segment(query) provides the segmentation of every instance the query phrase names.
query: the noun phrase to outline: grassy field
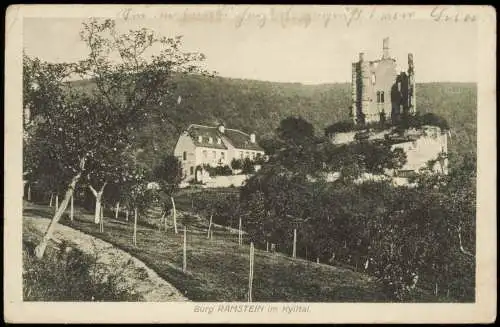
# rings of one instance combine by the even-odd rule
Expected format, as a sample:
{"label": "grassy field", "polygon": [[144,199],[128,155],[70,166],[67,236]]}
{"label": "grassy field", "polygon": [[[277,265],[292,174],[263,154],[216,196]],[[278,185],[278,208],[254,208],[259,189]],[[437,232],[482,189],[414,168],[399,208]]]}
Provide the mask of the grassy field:
{"label": "grassy field", "polygon": [[[137,248],[132,245],[133,230],[132,219],[128,222],[105,218],[104,233],[99,232],[99,226],[94,224],[92,215],[78,210],[73,223],[66,218],[61,219],[61,223],[102,239],[137,257],[183,293],[188,299],[196,301],[247,301],[247,296],[249,257],[249,244],[239,246],[236,241],[236,235],[221,228],[215,230],[212,240],[207,239],[206,228],[199,221],[195,224],[187,227],[187,273],[182,272],[182,227],[176,235],[170,227],[166,232],[144,226],[138,226],[137,237]],[[349,269],[314,263],[300,259],[293,259],[280,253],[271,253],[256,249],[255,254],[255,267],[253,287],[253,300],[257,302],[382,302],[391,301],[374,281],[367,275],[355,272]],[[47,218],[52,215],[53,209],[43,205],[30,204],[24,208],[24,212]],[[437,301],[433,297],[422,293],[416,294],[415,301],[424,302]]]}
{"label": "grassy field", "polygon": [[234,193],[239,194],[239,188],[208,188],[204,189],[200,187],[195,188],[191,188],[181,189],[174,197],[177,209],[184,211],[191,211],[193,208],[193,195],[202,192],[206,195],[207,194],[212,194],[214,195],[222,193]]}

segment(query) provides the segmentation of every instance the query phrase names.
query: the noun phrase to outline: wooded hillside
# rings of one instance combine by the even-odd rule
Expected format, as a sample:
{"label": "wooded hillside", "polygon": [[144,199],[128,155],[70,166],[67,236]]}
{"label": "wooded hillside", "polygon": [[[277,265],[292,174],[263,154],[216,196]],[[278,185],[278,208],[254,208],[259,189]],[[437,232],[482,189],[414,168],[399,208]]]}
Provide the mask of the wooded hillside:
{"label": "wooded hillside", "polygon": [[[348,119],[350,100],[350,83],[345,83],[314,85],[305,85],[297,83],[283,83],[215,77],[183,76],[173,78],[175,97],[181,96],[181,101],[177,106],[170,108],[160,105],[156,108],[151,108],[152,112],[170,111],[169,119],[178,126],[174,128],[170,122],[159,120],[157,115],[152,114],[150,124],[139,132],[138,138],[139,146],[145,150],[141,156],[146,164],[155,164],[163,154],[172,152],[179,133],[191,123],[212,125],[221,120],[230,128],[240,129],[247,132],[256,131],[258,139],[271,136],[281,120],[291,115],[299,115],[314,125],[317,134],[322,134],[325,127],[337,121]],[[452,137],[450,148],[451,153],[476,152],[476,124],[477,86],[473,83],[417,83],[417,110],[422,113],[433,112],[445,118],[450,124]],[[90,87],[90,81],[79,81],[78,84]]]}

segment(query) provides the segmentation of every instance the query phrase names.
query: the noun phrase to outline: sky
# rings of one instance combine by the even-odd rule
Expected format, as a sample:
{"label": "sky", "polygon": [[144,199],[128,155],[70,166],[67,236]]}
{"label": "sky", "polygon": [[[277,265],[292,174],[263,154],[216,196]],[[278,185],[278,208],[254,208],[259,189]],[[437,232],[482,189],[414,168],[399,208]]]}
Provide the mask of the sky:
{"label": "sky", "polygon": [[[117,12],[116,18],[117,28],[123,31],[145,27],[167,36],[183,35],[183,50],[203,52],[207,57],[205,64],[208,69],[217,71],[220,76],[249,79],[310,84],[349,82],[351,78],[351,63],[357,60],[359,52],[363,52],[368,60],[379,59],[382,54],[382,38],[390,37],[390,53],[396,60],[400,69],[407,69],[407,54],[411,52],[414,56],[417,82],[437,82],[442,81],[477,82],[477,26],[473,23],[435,21],[438,14],[433,13],[435,19],[417,19],[400,9],[383,19],[384,12],[369,13],[365,11],[356,13],[342,8],[336,8],[330,12],[323,10],[311,15],[300,9],[280,7],[279,10],[268,7],[235,11],[214,7],[206,10],[181,8],[144,11],[134,10]],[[87,53],[86,47],[80,40],[79,33],[84,19],[80,18],[25,18],[23,44],[27,54],[51,62],[68,62],[82,59]],[[380,19],[368,19],[368,15],[374,15]]]}

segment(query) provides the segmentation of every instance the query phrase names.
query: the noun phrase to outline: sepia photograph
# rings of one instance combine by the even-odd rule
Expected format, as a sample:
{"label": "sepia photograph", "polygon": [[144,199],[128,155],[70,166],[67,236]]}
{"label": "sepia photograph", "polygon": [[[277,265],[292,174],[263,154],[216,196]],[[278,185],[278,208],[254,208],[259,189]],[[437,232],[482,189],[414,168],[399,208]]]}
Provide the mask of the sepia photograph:
{"label": "sepia photograph", "polygon": [[[6,126],[5,203],[13,209],[5,211],[5,254],[10,240],[18,250],[5,257],[17,281],[10,306],[33,308],[33,321],[11,308],[11,321],[56,322],[232,322],[236,321],[353,322],[360,311],[367,313],[358,322],[380,322],[378,311],[389,310],[390,303],[410,311],[416,305],[428,305],[438,322],[453,320],[484,322],[496,319],[496,246],[495,31],[495,9],[476,6],[327,6],[163,5],[159,6],[21,5],[8,8],[6,24],[7,55],[12,64],[6,71]],[[51,320],[47,310],[67,307],[66,318]],[[145,306],[141,318],[133,307],[142,303],[154,305],[149,315]],[[81,307],[97,315],[68,318]],[[385,322],[405,322],[406,315],[396,313]],[[416,315],[409,319],[432,319]]]}

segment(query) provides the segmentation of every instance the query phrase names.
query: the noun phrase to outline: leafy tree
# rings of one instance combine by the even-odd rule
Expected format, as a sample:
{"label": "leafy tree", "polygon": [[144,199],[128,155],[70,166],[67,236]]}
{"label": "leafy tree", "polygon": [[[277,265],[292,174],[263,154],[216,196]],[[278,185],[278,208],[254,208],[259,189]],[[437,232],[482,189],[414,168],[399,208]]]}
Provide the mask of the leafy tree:
{"label": "leafy tree", "polygon": [[[123,34],[118,33],[113,20],[105,20],[101,22],[93,19],[84,24],[80,36],[89,48],[90,52],[88,58],[77,63],[60,66],[45,64],[39,65],[27,60],[25,66],[31,77],[25,84],[26,103],[35,105],[42,103],[41,108],[36,107],[33,112],[38,114],[43,122],[37,125],[36,134],[33,138],[58,170],[51,169],[51,174],[68,187],[65,196],[48,229],[36,251],[38,257],[42,257],[53,230],[65,209],[76,185],[83,175],[90,181],[102,183],[93,189],[104,192],[104,186],[111,181],[121,169],[119,160],[120,154],[127,152],[134,141],[134,132],[148,114],[143,108],[156,104],[169,87],[169,80],[172,72],[187,73],[206,73],[198,68],[203,56],[195,53],[185,53],[180,50],[181,38],[157,37],[154,32],[144,29]],[[61,79],[54,78],[51,83],[43,85],[51,90],[42,93],[36,90],[51,75],[76,75],[93,79],[96,87],[84,93],[75,90]],[[159,54],[147,57],[147,50],[157,46],[160,46]],[[46,165],[41,157],[35,160],[39,167]],[[170,100],[173,106],[177,97],[170,93]],[[120,61],[112,61],[113,54],[119,54]]]}
{"label": "leafy tree", "polygon": [[267,155],[275,155],[278,151],[284,147],[284,143],[274,138],[264,138],[260,140],[259,144],[264,150]]}
{"label": "leafy tree", "polygon": [[276,133],[279,139],[284,142],[295,146],[310,143],[314,138],[314,128],[312,124],[311,124],[301,117],[295,117],[291,116],[284,119],[280,122],[280,126],[277,128]]}

